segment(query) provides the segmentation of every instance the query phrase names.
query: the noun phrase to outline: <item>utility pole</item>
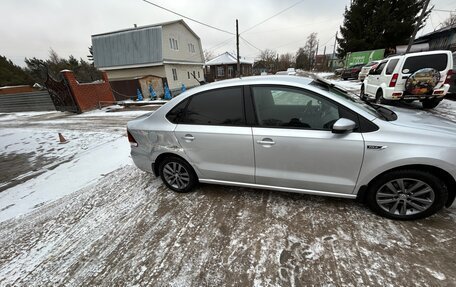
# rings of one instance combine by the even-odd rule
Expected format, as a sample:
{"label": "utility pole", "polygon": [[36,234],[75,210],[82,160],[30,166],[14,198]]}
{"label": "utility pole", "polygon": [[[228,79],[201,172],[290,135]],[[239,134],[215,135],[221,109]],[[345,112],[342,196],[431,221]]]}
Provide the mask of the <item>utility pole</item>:
{"label": "utility pole", "polygon": [[332,56],[331,63],[331,69],[333,68],[334,64],[335,57],[335,53],[337,41],[338,31],[336,31],[334,43]]}
{"label": "utility pole", "polygon": [[415,38],[416,35],[427,10],[428,5],[430,1],[431,0],[426,0],[423,7],[422,12],[417,22],[412,35],[410,38],[409,43],[406,50],[405,54],[409,53],[410,50],[412,45],[413,45]]}
{"label": "utility pole", "polygon": [[239,38],[238,23],[238,19],[236,19],[236,38],[237,54],[237,77],[240,77],[242,74],[240,69],[240,65],[239,48]]}

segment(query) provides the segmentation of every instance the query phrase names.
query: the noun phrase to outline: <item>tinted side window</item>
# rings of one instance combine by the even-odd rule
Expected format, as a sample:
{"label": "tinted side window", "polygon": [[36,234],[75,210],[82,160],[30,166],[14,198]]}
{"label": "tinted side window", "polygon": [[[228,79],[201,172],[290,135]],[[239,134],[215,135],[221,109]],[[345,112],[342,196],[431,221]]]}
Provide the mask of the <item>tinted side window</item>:
{"label": "tinted side window", "polygon": [[208,125],[245,125],[244,110],[242,87],[235,87],[231,88],[227,88],[204,92],[191,97],[190,102],[187,107],[185,119],[182,120],[181,123],[189,124]]}
{"label": "tinted side window", "polygon": [[175,124],[179,123],[180,119],[182,119],[184,115],[185,109],[188,102],[188,98],[187,98],[175,106],[172,110],[167,113],[166,118],[171,122]]}
{"label": "tinted side window", "polygon": [[406,59],[402,69],[402,73],[407,74],[416,72],[418,70],[425,68],[433,68],[439,71],[442,71],[446,69],[447,65],[448,58],[447,54],[434,54],[432,55],[426,55],[409,57]]}
{"label": "tinted side window", "polygon": [[374,74],[378,74],[378,75],[382,73],[383,70],[386,65],[387,62],[384,62],[380,63],[376,69]]}
{"label": "tinted side window", "polygon": [[394,59],[390,60],[386,68],[386,70],[385,74],[387,75],[391,75],[393,72],[397,64],[399,59]]}
{"label": "tinted side window", "polygon": [[282,87],[274,87],[258,86],[252,88],[254,103],[259,125],[265,127],[283,127],[322,130],[331,130],[333,124],[339,117],[339,113],[338,106],[332,102],[307,91],[292,88]]}

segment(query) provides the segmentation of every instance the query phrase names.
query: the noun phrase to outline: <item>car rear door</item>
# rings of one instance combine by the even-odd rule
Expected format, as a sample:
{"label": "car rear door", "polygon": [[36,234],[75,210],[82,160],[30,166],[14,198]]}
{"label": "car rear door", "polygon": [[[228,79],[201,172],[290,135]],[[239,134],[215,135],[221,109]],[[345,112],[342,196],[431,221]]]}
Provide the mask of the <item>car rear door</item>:
{"label": "car rear door", "polygon": [[251,127],[246,124],[242,86],[238,86],[207,91],[195,95],[190,98],[184,113],[174,132],[185,153],[189,158],[196,169],[201,173],[200,179],[231,181],[250,183],[254,183],[254,156]]}
{"label": "car rear door", "polygon": [[362,163],[364,150],[364,142],[361,133],[355,132],[344,134],[335,134],[331,132],[332,124],[347,112],[335,103],[322,96],[306,90],[283,86],[252,86],[251,91],[258,124],[253,130],[253,134],[255,154],[255,179],[257,184],[274,186],[349,194],[353,192]]}
{"label": "car rear door", "polygon": [[375,96],[379,87],[382,82],[381,74],[387,62],[386,60],[378,64],[378,65],[374,71],[373,69],[373,72],[369,74],[367,82],[365,87],[365,91],[369,94]]}

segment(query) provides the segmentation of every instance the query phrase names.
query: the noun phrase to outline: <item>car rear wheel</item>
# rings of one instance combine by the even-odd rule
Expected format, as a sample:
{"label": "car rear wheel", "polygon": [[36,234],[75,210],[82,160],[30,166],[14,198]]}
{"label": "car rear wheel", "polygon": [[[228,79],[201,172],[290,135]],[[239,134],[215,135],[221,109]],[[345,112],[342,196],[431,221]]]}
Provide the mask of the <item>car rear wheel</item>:
{"label": "car rear wheel", "polygon": [[436,107],[442,100],[443,99],[431,99],[427,100],[423,100],[422,105],[424,109],[432,109]]}
{"label": "car rear wheel", "polygon": [[380,215],[391,219],[410,220],[424,218],[432,215],[443,208],[445,202],[448,195],[446,188],[442,181],[435,176],[429,173],[417,170],[400,170],[386,173],[380,176],[372,182],[369,186],[367,198],[367,202],[371,209]]}
{"label": "car rear wheel", "polygon": [[176,157],[167,157],[160,163],[159,168],[159,173],[161,178],[165,185],[174,191],[179,192],[190,192],[197,183],[198,182],[197,177],[192,167],[184,160],[180,158]]}
{"label": "car rear wheel", "polygon": [[386,104],[386,100],[383,97],[383,93],[381,89],[379,89],[376,94],[375,101],[375,103],[380,104]]}

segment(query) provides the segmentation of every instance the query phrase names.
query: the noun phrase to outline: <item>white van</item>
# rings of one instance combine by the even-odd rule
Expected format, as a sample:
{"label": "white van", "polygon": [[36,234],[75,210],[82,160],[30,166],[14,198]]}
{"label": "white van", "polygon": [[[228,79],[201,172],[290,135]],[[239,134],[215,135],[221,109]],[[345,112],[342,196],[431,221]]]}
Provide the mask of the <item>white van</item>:
{"label": "white van", "polygon": [[[439,50],[441,51],[432,51],[413,53],[392,57],[385,59],[378,64],[377,68],[371,70],[361,86],[361,98],[374,97],[377,103],[384,103],[390,100],[401,100],[410,101],[419,100],[423,103],[423,108],[430,109],[436,107],[448,92],[452,73],[453,63],[453,59],[451,51]],[[424,83],[427,84],[432,83],[432,88],[423,93],[419,93],[411,92],[409,86],[414,85],[418,87]],[[422,82],[420,76],[416,73],[422,73],[424,68],[427,73],[434,81]]]}

